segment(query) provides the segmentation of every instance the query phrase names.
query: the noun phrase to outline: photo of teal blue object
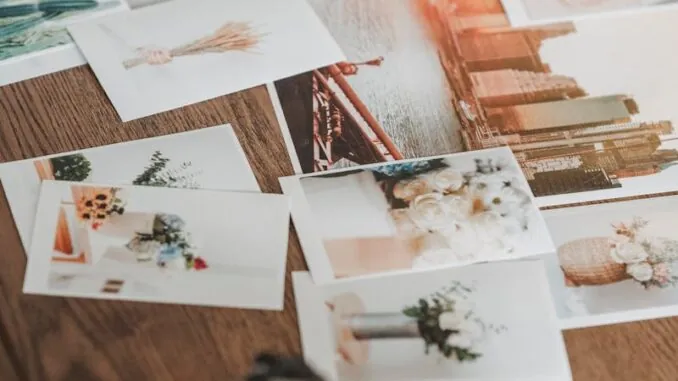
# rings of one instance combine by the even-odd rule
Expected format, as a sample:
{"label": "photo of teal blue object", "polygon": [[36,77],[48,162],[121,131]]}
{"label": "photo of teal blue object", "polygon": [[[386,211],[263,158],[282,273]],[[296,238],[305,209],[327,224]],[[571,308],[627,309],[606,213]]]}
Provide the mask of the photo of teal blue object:
{"label": "photo of teal blue object", "polygon": [[23,0],[0,0],[0,61],[30,53],[38,52],[49,48],[73,42],[67,31],[65,21],[71,16],[85,12],[98,11],[112,8],[121,5],[120,0],[100,1],[94,0],[48,0],[36,1],[28,3]]}

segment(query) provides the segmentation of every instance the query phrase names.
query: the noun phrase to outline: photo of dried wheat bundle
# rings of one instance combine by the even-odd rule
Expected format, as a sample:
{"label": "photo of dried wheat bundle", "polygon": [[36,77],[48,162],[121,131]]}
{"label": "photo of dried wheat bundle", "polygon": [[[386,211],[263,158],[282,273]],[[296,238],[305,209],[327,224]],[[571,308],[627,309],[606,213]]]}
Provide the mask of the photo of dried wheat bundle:
{"label": "photo of dried wheat bundle", "polygon": [[104,88],[123,121],[127,121],[167,111],[232,93],[294,75],[333,63],[346,61],[345,55],[325,26],[305,0],[247,0],[189,0],[183,1],[169,1],[132,12],[126,12],[99,19],[95,22],[69,25],[68,30]]}
{"label": "photo of dried wheat bundle", "polygon": [[252,53],[254,48],[258,45],[266,34],[256,32],[249,22],[227,22],[213,33],[210,35],[173,49],[143,48],[139,49],[140,56],[123,62],[124,68],[129,69],[145,64],[152,65],[162,65],[172,62],[175,57],[194,55],[198,55],[206,53],[222,53],[239,51],[242,52]]}

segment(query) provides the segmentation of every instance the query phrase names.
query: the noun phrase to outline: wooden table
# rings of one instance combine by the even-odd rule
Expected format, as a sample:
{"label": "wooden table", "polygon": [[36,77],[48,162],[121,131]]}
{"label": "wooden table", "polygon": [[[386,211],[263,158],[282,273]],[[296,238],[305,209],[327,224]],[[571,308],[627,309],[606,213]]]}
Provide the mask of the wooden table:
{"label": "wooden table", "polygon": [[[0,380],[59,380],[76,381],[99,380],[197,380],[224,380],[247,373],[255,353],[265,350],[288,354],[300,354],[300,343],[289,272],[305,268],[296,234],[290,238],[284,312],[251,311],[126,302],[118,302],[21,295],[26,258],[3,193],[0,206]],[[0,161],[9,161],[230,123],[234,127],[264,192],[281,192],[276,178],[293,172],[265,86],[125,124],[120,123],[114,110],[87,66],[0,88]],[[575,381],[678,381],[678,342],[672,334],[678,334],[678,318],[571,331],[565,334]]]}

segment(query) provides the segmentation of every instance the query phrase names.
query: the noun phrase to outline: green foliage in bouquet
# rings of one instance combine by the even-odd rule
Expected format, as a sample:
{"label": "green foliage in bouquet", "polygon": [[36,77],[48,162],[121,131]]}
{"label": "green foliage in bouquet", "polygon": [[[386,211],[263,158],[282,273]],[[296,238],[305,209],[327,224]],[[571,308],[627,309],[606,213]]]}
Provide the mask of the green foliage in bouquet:
{"label": "green foliage in bouquet", "polygon": [[82,154],[73,154],[64,156],[56,157],[49,159],[53,169],[53,175],[56,180],[65,181],[83,181],[91,174],[91,162]]}
{"label": "green foliage in bouquet", "polygon": [[425,298],[420,298],[417,305],[408,306],[403,309],[403,314],[417,320],[419,333],[425,343],[425,353],[429,354],[431,346],[437,347],[438,351],[447,358],[454,356],[461,362],[475,360],[482,356],[480,353],[475,352],[470,349],[452,345],[448,342],[451,336],[461,334],[460,330],[452,329],[443,329],[440,325],[440,316],[444,313],[451,312],[455,312],[455,306],[456,302],[450,295],[454,293],[460,293],[468,294],[473,290],[457,282],[455,282],[451,287],[442,292],[437,292],[427,299]]}
{"label": "green foliage in bouquet", "polygon": [[145,168],[144,172],[137,176],[133,183],[135,185],[155,186],[181,188],[197,188],[199,185],[193,180],[197,173],[184,173],[193,165],[189,162],[181,163],[178,168],[169,168],[170,159],[166,157],[159,151],[155,151],[150,159],[151,163]]}
{"label": "green foliage in bouquet", "polygon": [[162,245],[170,245],[175,246],[182,250],[188,250],[191,246],[184,231],[185,223],[179,216],[167,214],[158,214],[154,220],[152,231],[151,233],[136,233],[142,242],[145,241],[154,241]]}

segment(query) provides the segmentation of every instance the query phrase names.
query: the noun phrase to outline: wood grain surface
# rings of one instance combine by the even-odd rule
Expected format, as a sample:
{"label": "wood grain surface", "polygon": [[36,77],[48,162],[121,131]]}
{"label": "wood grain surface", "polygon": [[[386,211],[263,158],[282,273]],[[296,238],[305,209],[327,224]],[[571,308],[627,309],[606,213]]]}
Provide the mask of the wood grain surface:
{"label": "wood grain surface", "polygon": [[[25,257],[4,193],[0,199],[0,380],[56,380],[77,381],[100,380],[232,380],[248,372],[254,353],[264,350],[287,354],[300,354],[300,345],[289,271],[304,269],[301,251],[293,230],[290,238],[284,312],[271,312],[33,296],[21,295]],[[280,192],[277,178],[293,172],[265,87],[260,87],[125,124],[121,123],[89,68],[82,67],[0,88],[0,161],[9,161],[195,129],[226,123],[232,123],[264,192]],[[575,381],[678,381],[678,342],[673,335],[678,333],[678,318],[565,332],[565,336]]]}

